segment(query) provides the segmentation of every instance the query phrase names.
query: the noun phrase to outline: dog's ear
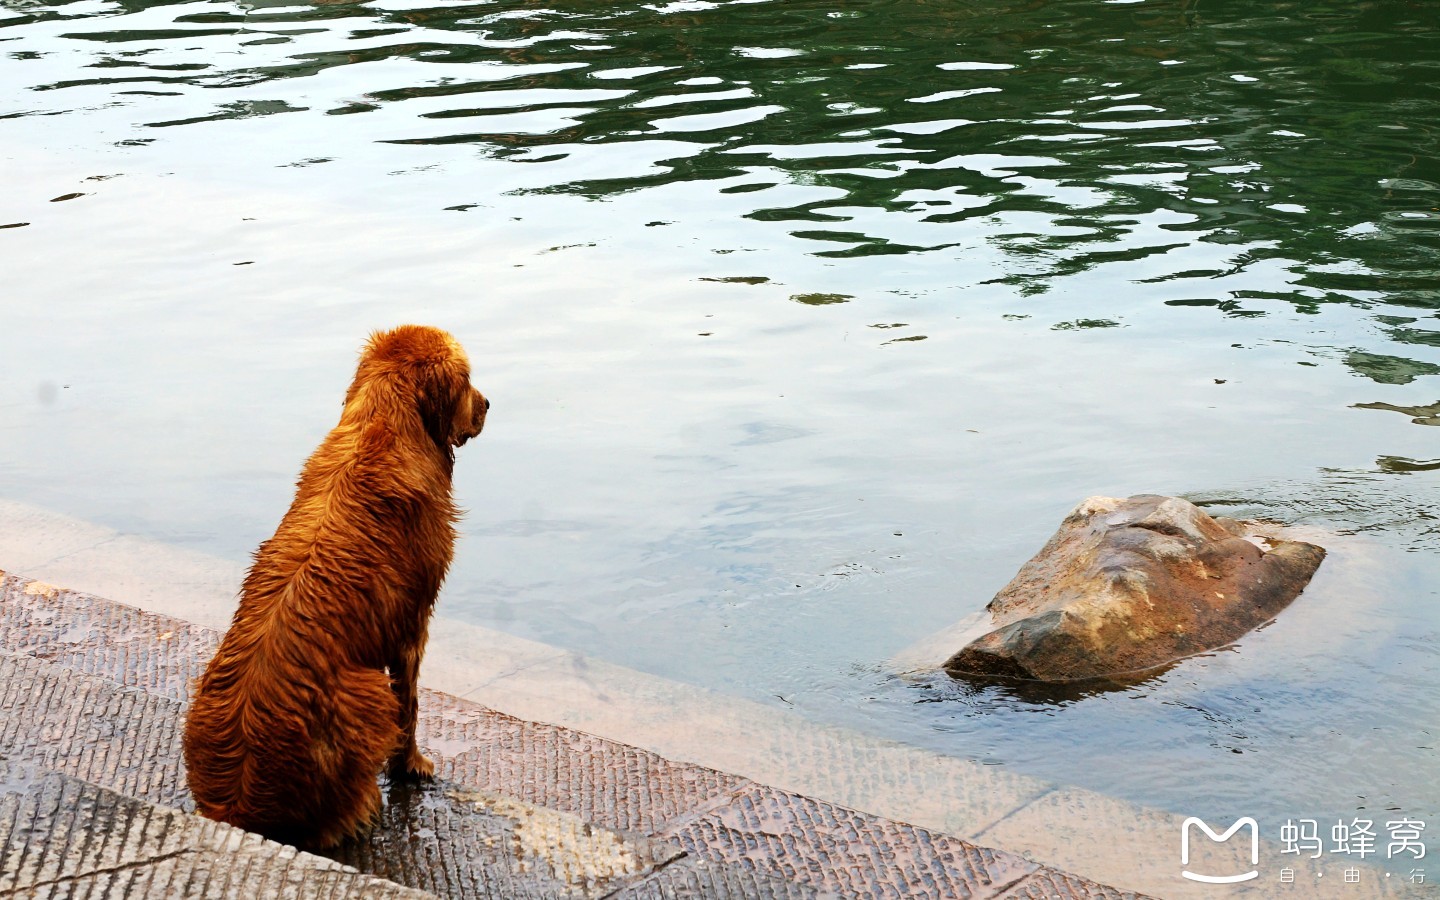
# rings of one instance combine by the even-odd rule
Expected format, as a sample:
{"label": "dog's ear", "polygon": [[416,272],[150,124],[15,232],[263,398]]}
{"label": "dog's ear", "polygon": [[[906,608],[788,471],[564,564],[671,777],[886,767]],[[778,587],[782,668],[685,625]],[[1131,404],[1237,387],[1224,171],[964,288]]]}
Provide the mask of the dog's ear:
{"label": "dog's ear", "polygon": [[469,390],[469,379],[462,362],[451,355],[442,359],[427,363],[420,368],[416,391],[420,417],[427,433],[441,448],[448,448],[457,444],[455,431],[458,409],[463,403]]}

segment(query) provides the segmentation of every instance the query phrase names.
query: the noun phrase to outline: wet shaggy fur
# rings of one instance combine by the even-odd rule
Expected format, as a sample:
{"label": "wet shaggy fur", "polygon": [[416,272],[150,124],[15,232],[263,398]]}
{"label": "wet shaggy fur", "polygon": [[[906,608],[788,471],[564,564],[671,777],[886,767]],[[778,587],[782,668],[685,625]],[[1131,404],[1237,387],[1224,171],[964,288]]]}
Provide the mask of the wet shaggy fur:
{"label": "wet shaggy fur", "polygon": [[470,383],[469,363],[459,344],[443,330],[420,326],[405,326],[373,336],[364,350],[338,424],[304,465],[293,502],[274,535],[257,549],[231,627],[195,689],[185,727],[184,753],[190,787],[200,814],[300,847],[328,848],[364,829],[382,809],[377,776],[385,768],[393,778],[428,778],[434,768],[416,746],[417,678],[433,604],[452,557],[457,512],[450,493],[455,448],[482,431],[489,403]]}

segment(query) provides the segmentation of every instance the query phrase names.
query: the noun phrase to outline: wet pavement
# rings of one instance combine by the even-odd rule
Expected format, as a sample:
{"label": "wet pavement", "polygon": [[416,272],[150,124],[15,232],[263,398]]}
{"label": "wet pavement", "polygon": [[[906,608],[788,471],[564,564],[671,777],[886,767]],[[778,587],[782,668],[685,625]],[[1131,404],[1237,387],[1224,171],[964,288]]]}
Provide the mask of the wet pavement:
{"label": "wet pavement", "polygon": [[468,700],[427,689],[422,696],[419,740],[437,764],[437,781],[417,787],[393,786],[382,820],[368,838],[339,848],[332,862],[194,817],[184,782],[179,741],[188,686],[219,641],[216,630],[0,572],[0,894],[23,896],[406,896],[410,889],[445,897],[548,898],[829,897],[1120,898],[1139,897],[1001,851],[559,726],[518,719]]}
{"label": "wet pavement", "polygon": [[0,764],[0,897],[186,897],[231,898],[283,897],[310,900],[340,897],[394,898],[423,897],[427,895],[208,820],[135,799],[78,779],[10,759]]}

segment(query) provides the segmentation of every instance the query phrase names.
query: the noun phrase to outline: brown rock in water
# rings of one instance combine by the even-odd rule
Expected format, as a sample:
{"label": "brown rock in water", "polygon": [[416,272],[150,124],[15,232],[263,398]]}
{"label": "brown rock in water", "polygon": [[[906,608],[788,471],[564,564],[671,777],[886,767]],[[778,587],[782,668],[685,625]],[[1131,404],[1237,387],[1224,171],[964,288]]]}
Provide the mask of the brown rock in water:
{"label": "brown rock in water", "polygon": [[1152,668],[1229,643],[1278,614],[1302,591],[1326,554],[1321,547],[1297,541],[1270,541],[1233,519],[1213,518],[1185,499],[1141,494],[1125,500],[1092,496],[1071,512],[1048,543],[987,606],[995,629],[965,646],[943,665],[950,673],[1058,681],[1099,678]]}

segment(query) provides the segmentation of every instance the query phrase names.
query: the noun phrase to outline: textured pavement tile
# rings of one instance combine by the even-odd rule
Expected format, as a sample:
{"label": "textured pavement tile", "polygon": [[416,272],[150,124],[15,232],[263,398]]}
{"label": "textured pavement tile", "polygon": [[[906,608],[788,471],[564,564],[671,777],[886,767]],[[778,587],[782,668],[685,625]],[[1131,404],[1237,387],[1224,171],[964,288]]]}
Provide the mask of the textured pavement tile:
{"label": "textured pavement tile", "polygon": [[1000,900],[1093,900],[1150,900],[1144,895],[1120,890],[1083,879],[1049,868],[1043,868],[1023,879],[999,895]]}
{"label": "textured pavement tile", "polygon": [[788,779],[804,789],[788,784],[776,784],[803,795],[824,797],[851,808],[885,810],[892,816],[925,825],[932,830],[971,839],[983,827],[997,821],[1046,790],[1037,781],[993,766],[985,766],[967,759],[944,758],[903,745],[875,741],[857,742],[841,732],[825,733],[813,728],[800,733],[777,729],[765,743],[769,758],[788,772]]}
{"label": "textured pavement tile", "polygon": [[834,893],[820,891],[809,886],[765,875],[755,870],[753,866],[707,862],[687,857],[666,867],[643,881],[625,888],[613,895],[614,900],[711,900],[715,898],[735,898],[739,900],[817,900],[836,897]]}
{"label": "textured pavement tile", "polygon": [[179,701],[187,696],[189,683],[198,676],[220,641],[217,631],[91,596],[0,573],[0,649],[26,654]]}
{"label": "textured pavement tile", "polygon": [[467,698],[533,721],[560,722],[582,731],[613,736],[651,748],[665,757],[695,760],[715,769],[809,796],[820,796],[852,808],[874,810],[968,839],[1051,788],[1041,782],[967,760],[950,758],[843,729],[818,725],[759,704],[645,676],[631,670],[572,654],[555,664],[533,666],[465,693]]}
{"label": "textured pavement tile", "polygon": [[0,651],[0,753],[31,758],[43,767],[151,802],[181,809],[193,808],[182,774],[181,753],[182,705],[177,701],[127,688],[97,677],[84,675],[46,661]]}
{"label": "textured pavement tile", "polygon": [[366,872],[446,897],[542,898],[588,900],[605,896],[682,855],[672,844],[618,833],[595,826],[575,816],[538,807],[507,797],[440,782],[417,786],[391,786],[380,823],[365,839],[339,848],[332,857]]}
{"label": "textured pavement tile", "polygon": [[419,898],[425,895],[217,823],[136,800],[10,757],[0,763],[0,896],[30,898],[86,897],[94,900],[129,897],[220,898],[294,898],[300,900],[359,897],[384,898]]}
{"label": "textured pavement tile", "polygon": [[701,767],[669,761],[653,753],[572,730],[513,718],[469,701],[433,692],[422,692],[420,743],[441,756],[439,773],[454,781],[477,785],[536,804],[571,813],[610,828],[650,835],[733,794],[748,781]]}
{"label": "textured pavement tile", "polygon": [[678,828],[674,834],[687,851],[701,859],[753,864],[756,870],[847,897],[934,898],[993,897],[1040,867],[1012,854],[976,847],[961,840],[756,784],[744,790],[730,803]]}

